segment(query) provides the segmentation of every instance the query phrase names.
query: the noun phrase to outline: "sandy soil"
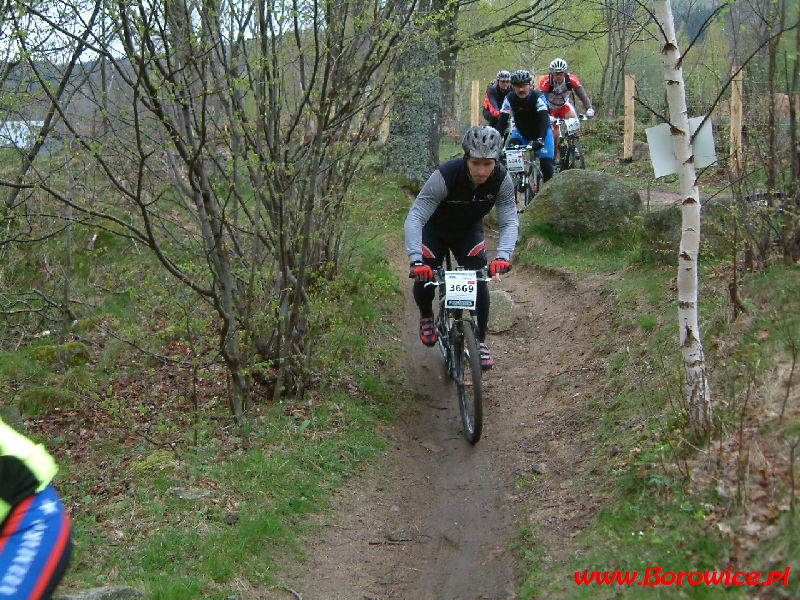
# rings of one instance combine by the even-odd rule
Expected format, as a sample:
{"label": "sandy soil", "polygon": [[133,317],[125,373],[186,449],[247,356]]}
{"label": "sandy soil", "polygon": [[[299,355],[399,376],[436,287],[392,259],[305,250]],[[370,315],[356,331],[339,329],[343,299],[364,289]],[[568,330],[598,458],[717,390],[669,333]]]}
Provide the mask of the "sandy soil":
{"label": "sandy soil", "polygon": [[[474,448],[462,437],[454,387],[445,380],[438,349],[424,347],[417,338],[418,314],[408,287],[403,343],[407,350],[408,381],[417,395],[401,399],[410,406],[390,434],[393,445],[384,467],[373,478],[354,481],[334,498],[336,509],[324,517],[323,531],[308,541],[309,562],[276,598],[364,600],[371,599],[441,600],[514,599],[522,577],[520,559],[511,547],[519,538],[519,526],[532,523],[548,558],[548,549],[560,549],[583,527],[602,501],[596,495],[597,482],[583,475],[581,461],[588,448],[587,402],[605,385],[606,358],[597,349],[608,328],[602,278],[573,281],[558,274],[518,267],[490,288],[510,291],[515,303],[516,322],[510,331],[490,334],[487,340],[497,366],[484,377],[484,434]],[[405,278],[407,267],[401,247],[397,249],[397,273]]]}

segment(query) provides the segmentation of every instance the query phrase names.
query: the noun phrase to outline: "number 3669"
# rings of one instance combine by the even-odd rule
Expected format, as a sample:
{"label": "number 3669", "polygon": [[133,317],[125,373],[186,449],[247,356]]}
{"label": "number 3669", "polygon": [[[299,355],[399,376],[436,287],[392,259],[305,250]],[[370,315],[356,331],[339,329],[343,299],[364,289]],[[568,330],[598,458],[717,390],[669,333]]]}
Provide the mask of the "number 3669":
{"label": "number 3669", "polygon": [[449,290],[451,292],[463,292],[470,293],[474,291],[474,284],[451,284]]}

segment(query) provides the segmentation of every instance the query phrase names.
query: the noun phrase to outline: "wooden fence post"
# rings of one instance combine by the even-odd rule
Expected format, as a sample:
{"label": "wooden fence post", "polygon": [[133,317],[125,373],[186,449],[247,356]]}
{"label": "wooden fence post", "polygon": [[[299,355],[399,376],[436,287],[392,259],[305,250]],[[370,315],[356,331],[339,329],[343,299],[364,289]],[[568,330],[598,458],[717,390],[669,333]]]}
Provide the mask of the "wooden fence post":
{"label": "wooden fence post", "polygon": [[625,76],[624,94],[625,98],[624,107],[625,107],[624,122],[623,153],[623,162],[631,162],[633,159],[633,147],[635,122],[634,113],[635,77],[631,73]]}
{"label": "wooden fence post", "polygon": [[741,173],[743,166],[742,141],[742,114],[743,110],[742,103],[743,75],[739,67],[734,66],[731,90],[730,109],[730,145],[731,167],[736,177]]}
{"label": "wooden fence post", "polygon": [[471,126],[476,126],[480,124],[481,113],[480,80],[472,80],[472,99],[471,122]]}

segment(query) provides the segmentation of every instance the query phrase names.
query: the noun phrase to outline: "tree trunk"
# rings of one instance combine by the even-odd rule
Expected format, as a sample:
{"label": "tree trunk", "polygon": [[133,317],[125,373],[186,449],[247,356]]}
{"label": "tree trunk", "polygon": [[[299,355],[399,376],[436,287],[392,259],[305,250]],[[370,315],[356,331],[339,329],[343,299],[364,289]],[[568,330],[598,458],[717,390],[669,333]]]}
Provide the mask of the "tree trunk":
{"label": "tree trunk", "polygon": [[442,98],[442,118],[451,121],[454,117],[455,95],[455,86],[457,66],[457,59],[459,50],[457,41],[459,8],[461,3],[457,0],[433,0],[433,13],[440,16],[436,19],[439,45],[439,75]]}
{"label": "tree trunk", "polygon": [[399,62],[404,65],[404,71],[394,103],[387,147],[389,159],[414,187],[421,187],[439,162],[438,152],[441,129],[441,95],[438,75],[438,46],[432,32],[421,32],[417,38]]}
{"label": "tree trunk", "polygon": [[692,143],[685,92],[685,87],[670,0],[655,0],[654,9],[661,38],[664,68],[674,149],[678,170],[682,200],[682,231],[679,254],[678,277],[678,307],[680,346],[683,358],[685,379],[685,397],[688,405],[689,419],[693,429],[700,434],[707,433],[711,426],[712,414],[712,399],[707,377],[705,359],[698,324],[697,302],[698,290],[697,261],[700,243],[700,204],[693,157]]}

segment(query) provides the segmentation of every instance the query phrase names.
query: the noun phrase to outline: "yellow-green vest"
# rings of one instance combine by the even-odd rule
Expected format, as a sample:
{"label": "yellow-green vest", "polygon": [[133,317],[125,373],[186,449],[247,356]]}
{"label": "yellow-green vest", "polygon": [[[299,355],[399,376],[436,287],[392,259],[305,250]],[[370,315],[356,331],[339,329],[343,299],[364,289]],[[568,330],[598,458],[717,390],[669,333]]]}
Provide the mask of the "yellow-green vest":
{"label": "yellow-green vest", "polygon": [[[36,493],[41,492],[53,479],[57,471],[57,467],[54,460],[41,444],[36,444],[7,425],[0,418],[0,455],[16,457],[28,468],[39,483]],[[0,523],[3,522],[13,507],[0,498]],[[0,482],[0,486],[4,486],[8,482]]]}

